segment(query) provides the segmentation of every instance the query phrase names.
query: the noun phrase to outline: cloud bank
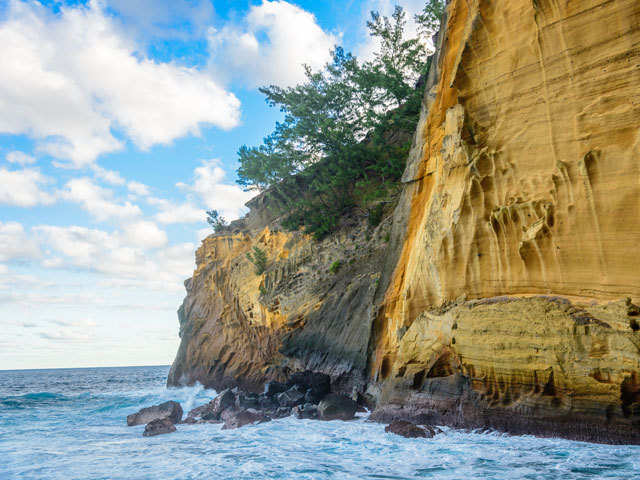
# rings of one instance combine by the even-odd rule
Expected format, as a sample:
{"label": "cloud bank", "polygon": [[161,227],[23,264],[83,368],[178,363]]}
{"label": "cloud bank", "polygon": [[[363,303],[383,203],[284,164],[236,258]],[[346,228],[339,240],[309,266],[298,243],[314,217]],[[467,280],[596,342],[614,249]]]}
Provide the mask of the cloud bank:
{"label": "cloud bank", "polygon": [[123,148],[123,141],[114,132],[119,131],[139,148],[146,149],[191,134],[198,135],[201,125],[212,125],[225,129],[233,128],[239,123],[240,103],[235,96],[213,81],[207,73],[170,63],[160,63],[140,56],[135,44],[122,34],[97,1],[91,1],[87,7],[63,7],[60,14],[54,14],[39,4],[14,0],[9,4],[7,18],[0,25],[0,133],[26,134],[37,140],[39,149],[59,159],[67,166],[80,167],[92,164],[99,155]]}

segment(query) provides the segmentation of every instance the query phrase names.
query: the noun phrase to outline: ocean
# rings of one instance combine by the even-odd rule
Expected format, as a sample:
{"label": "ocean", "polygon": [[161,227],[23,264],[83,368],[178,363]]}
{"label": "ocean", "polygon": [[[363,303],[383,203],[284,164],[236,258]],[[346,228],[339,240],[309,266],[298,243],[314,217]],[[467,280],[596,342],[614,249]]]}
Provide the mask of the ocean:
{"label": "ocean", "polygon": [[0,479],[49,479],[53,480],[92,479],[226,479],[457,479],[502,479],[507,480],[532,479],[640,479],[640,446],[613,446],[494,433],[474,433],[447,429],[432,439],[408,439],[384,433],[384,425],[367,422],[364,417],[350,422],[325,422],[287,418],[236,430],[221,430],[221,425],[179,425],[176,433],[149,438],[141,437],[144,426],[126,427],[126,415],[148,406],[172,399],[181,402],[184,412],[215,397],[215,392],[198,387],[166,389],[165,382],[169,367],[96,368],[14,371],[0,371]]}

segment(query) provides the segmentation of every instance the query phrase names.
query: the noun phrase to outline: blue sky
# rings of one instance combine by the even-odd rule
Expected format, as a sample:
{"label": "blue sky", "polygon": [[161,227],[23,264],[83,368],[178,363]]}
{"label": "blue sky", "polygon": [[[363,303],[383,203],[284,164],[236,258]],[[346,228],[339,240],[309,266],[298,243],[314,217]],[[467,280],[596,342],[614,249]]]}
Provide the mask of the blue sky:
{"label": "blue sky", "polygon": [[[195,248],[208,232],[204,217],[205,209],[217,208],[230,220],[244,214],[244,204],[252,195],[235,185],[236,152],[242,144],[255,145],[269,132],[281,114],[267,106],[257,88],[265,84],[292,85],[303,79],[302,63],[318,68],[328,59],[329,49],[338,43],[364,57],[372,50],[364,25],[370,9],[389,13],[396,2],[389,0],[314,1],[106,0],[100,1],[0,0],[0,235],[0,369],[119,365],[170,364],[178,346],[176,310],[185,293],[182,282],[192,273]],[[422,0],[398,1],[412,14],[420,8]]]}

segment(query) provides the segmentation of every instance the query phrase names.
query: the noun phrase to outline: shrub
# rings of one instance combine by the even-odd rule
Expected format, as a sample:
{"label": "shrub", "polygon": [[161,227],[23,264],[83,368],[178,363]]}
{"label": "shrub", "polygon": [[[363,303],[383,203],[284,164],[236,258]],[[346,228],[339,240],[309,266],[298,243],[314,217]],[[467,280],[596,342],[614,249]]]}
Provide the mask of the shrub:
{"label": "shrub", "polygon": [[255,245],[253,248],[253,252],[247,252],[246,256],[250,262],[254,265],[256,275],[262,275],[266,269],[267,257],[265,251]]}
{"label": "shrub", "polygon": [[379,203],[373,207],[369,209],[368,214],[368,222],[371,227],[375,227],[379,225],[382,219],[384,209],[384,205],[381,203]]}
{"label": "shrub", "polygon": [[331,265],[329,269],[331,273],[335,274],[338,272],[342,265],[342,262],[338,260],[339,261],[334,261]]}
{"label": "shrub", "polygon": [[219,214],[218,210],[211,210],[206,212],[207,218],[207,223],[214,229],[214,233],[218,233],[225,229],[228,225],[227,220]]}

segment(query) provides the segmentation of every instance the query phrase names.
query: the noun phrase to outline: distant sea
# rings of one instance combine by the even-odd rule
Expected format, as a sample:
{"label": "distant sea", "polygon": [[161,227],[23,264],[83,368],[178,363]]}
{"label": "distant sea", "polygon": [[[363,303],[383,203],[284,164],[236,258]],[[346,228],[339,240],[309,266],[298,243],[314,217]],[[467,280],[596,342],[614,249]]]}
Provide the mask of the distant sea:
{"label": "distant sea", "polygon": [[366,422],[364,418],[349,422],[322,422],[289,418],[222,432],[220,425],[179,425],[176,433],[149,438],[142,437],[143,426],[126,427],[126,415],[144,407],[172,399],[181,402],[184,412],[215,397],[215,392],[201,387],[166,389],[165,382],[169,367],[129,367],[14,371],[0,371],[0,479],[54,479],[58,480],[117,479],[171,480],[176,479],[413,479],[545,479],[640,479],[640,447],[600,445],[562,440],[511,436],[495,433],[471,433],[447,429],[433,439],[407,439],[384,433],[384,425]]}

